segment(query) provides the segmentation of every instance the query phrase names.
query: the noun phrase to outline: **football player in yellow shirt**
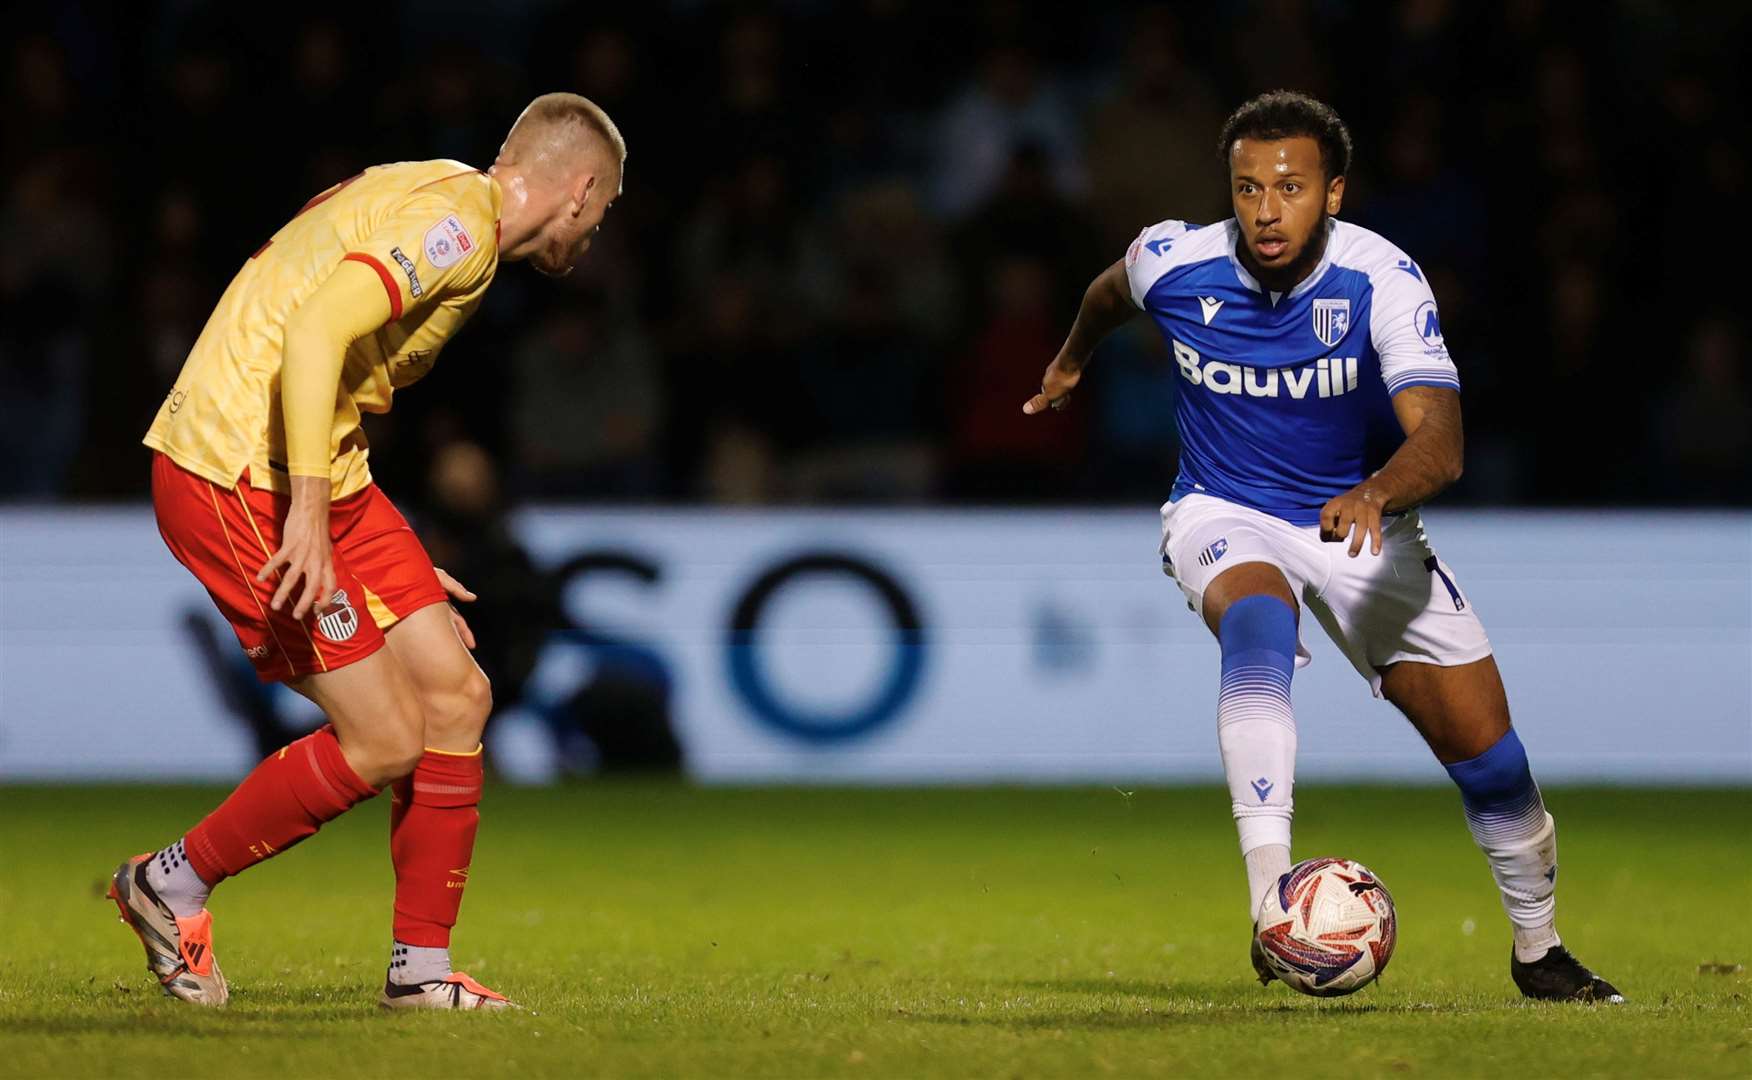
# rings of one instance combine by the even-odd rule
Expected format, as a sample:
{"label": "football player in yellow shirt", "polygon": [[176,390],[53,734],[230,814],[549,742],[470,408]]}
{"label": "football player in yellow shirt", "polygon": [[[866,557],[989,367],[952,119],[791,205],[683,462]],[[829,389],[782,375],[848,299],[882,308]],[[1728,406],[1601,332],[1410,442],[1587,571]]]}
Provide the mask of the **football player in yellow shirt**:
{"label": "football player in yellow shirt", "polygon": [[435,567],[401,515],[371,481],[360,414],[389,410],[394,393],[427,373],[443,344],[470,318],[502,262],[528,261],[545,274],[564,275],[583,254],[620,189],[626,145],[608,115],[583,97],[558,92],[537,98],[517,119],[490,169],[481,172],[449,160],[375,166],[315,197],[247,261],[223,295],[144,441],[153,453],[153,499],[161,533],[173,554],[204,584],[264,681],[282,681],[320,706],[330,723],[263,760],[219,807],[167,848],[125,861],[114,873],[109,894],[144,945],[149,969],[171,996],[202,1005],[224,1005],[229,991],[214,954],[208,893],[220,881],[290,847],[385,786],[392,791],[390,850],[396,873],[393,951],[381,1003],[388,1007],[503,1008],[510,1002],[450,966],[448,948],[472,859],[482,781],[480,737],[491,706],[489,683],[469,654],[473,634],[447,601],[474,595]]}

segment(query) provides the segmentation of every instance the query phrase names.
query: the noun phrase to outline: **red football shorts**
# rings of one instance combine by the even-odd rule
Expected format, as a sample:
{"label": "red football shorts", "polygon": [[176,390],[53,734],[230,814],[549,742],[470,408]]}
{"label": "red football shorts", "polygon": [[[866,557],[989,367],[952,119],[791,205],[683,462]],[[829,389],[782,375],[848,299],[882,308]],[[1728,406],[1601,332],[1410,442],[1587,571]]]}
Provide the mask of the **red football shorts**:
{"label": "red football shorts", "polygon": [[199,579],[230,624],[263,682],[283,681],[339,668],[369,656],[384,644],[384,630],[418,609],[447,600],[428,554],[401,514],[375,484],[330,505],[330,524],[337,592],[325,603],[319,600],[301,621],[290,614],[304,583],[300,582],[277,613],[269,605],[279,581],[256,582],[256,575],[281,544],[281,529],[290,505],[290,497],[250,486],[247,470],[233,489],[226,489],[177,466],[165,454],[153,454],[152,496],[160,533],[174,556]]}

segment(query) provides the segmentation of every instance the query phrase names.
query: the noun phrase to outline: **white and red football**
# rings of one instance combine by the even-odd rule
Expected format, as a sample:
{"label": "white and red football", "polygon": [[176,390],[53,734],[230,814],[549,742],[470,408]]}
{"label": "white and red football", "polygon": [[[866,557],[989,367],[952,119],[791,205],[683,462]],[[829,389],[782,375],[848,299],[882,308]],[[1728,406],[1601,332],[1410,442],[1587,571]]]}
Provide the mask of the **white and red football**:
{"label": "white and red football", "polygon": [[1386,968],[1396,944],[1396,913],[1389,891],[1371,871],[1357,862],[1335,858],[1321,858],[1301,862],[1277,880],[1260,907],[1256,933],[1261,952],[1272,973],[1297,991],[1316,996],[1339,996],[1352,993],[1373,981]]}

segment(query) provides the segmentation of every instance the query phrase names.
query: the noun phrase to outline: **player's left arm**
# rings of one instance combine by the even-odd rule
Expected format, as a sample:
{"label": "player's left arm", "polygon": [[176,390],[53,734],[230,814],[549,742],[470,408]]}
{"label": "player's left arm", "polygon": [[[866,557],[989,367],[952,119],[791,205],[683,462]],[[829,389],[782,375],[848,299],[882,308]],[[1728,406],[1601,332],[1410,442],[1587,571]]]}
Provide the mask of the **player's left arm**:
{"label": "player's left arm", "polygon": [[1450,486],[1461,476],[1463,449],[1459,375],[1443,339],[1435,298],[1420,268],[1396,249],[1389,249],[1370,276],[1373,294],[1368,335],[1379,359],[1381,376],[1406,439],[1380,470],[1324,506],[1320,520],[1323,540],[1349,543],[1349,556],[1358,556],[1366,539],[1373,555],[1382,551],[1382,515],[1418,506]]}
{"label": "player's left arm", "polygon": [[1321,513],[1322,539],[1339,542],[1350,540],[1349,556],[1358,556],[1366,539],[1373,555],[1382,552],[1382,514],[1413,508],[1436,496],[1460,477],[1463,465],[1463,432],[1459,392],[1451,387],[1418,385],[1403,390],[1392,398],[1394,410],[1407,438],[1382,469],[1347,492],[1327,502]]}

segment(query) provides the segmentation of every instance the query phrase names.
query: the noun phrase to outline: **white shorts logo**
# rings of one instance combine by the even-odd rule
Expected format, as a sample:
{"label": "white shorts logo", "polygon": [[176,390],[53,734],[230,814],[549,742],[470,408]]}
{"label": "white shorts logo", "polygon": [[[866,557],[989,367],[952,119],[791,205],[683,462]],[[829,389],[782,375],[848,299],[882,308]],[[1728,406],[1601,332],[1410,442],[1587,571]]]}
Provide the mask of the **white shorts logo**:
{"label": "white shorts logo", "polygon": [[359,621],[356,611],[344,590],[337,590],[328,606],[319,613],[317,621],[319,632],[330,641],[343,642],[352,638],[358,629]]}
{"label": "white shorts logo", "polygon": [[445,217],[428,229],[423,240],[423,249],[428,262],[436,268],[442,269],[451,266],[474,251],[474,241],[456,215],[452,214]]}

